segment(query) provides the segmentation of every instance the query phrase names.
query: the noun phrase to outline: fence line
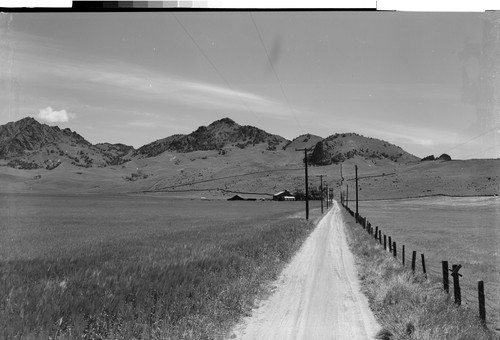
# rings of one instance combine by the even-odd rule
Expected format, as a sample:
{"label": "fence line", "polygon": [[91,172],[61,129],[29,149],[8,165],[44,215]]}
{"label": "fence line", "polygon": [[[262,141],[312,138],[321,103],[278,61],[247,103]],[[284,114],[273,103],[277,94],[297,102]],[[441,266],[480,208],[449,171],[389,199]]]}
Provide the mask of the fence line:
{"label": "fence line", "polygon": [[[400,244],[401,254],[397,249],[398,243],[391,236],[384,234],[379,226],[372,226],[370,222],[366,218],[355,212],[351,209],[341,199],[341,204],[352,217],[354,217],[356,223],[361,225],[366,232],[373,237],[377,243],[396,258],[402,259],[402,265],[406,267],[410,265],[414,272],[421,271],[428,281],[431,279],[442,280],[444,292],[449,293],[452,289],[456,305],[466,305],[471,308],[478,308],[478,315],[483,324],[486,325],[486,306],[490,311],[500,315],[500,307],[493,307],[497,304],[491,301],[487,301],[484,291],[484,281],[477,281],[475,285],[478,290],[475,295],[467,290],[462,290],[460,286],[460,278],[463,276],[459,272],[462,266],[458,264],[449,263],[451,268],[445,267],[445,262],[448,267],[448,261],[443,261],[443,267],[441,273],[435,266],[430,263],[426,263],[425,255],[421,252],[421,256],[417,258],[415,250],[405,249],[405,246]],[[475,286],[470,278],[464,278],[465,286]],[[405,261],[406,252],[409,256]],[[446,290],[447,284],[449,288]]]}

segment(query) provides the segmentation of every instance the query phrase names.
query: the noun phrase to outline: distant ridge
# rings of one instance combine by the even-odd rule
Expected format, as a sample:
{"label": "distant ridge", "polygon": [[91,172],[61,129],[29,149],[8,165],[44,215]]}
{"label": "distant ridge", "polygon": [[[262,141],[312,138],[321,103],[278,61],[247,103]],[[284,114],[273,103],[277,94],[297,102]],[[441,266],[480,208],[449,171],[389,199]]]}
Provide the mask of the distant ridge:
{"label": "distant ridge", "polygon": [[244,148],[251,145],[266,143],[268,150],[276,150],[278,145],[288,143],[286,139],[280,136],[271,134],[258,128],[251,126],[241,126],[229,118],[224,118],[214,122],[207,126],[201,126],[193,132],[187,135],[175,135],[162,139],[156,141],[139,148],[136,153],[148,157],[152,157],[160,154],[166,151],[187,152],[207,150],[220,150],[229,145]]}
{"label": "distant ridge", "polygon": [[[0,126],[0,160],[0,164],[23,169],[45,168],[50,170],[61,164],[65,164],[80,167],[103,167],[122,164],[134,160],[155,157],[165,152],[189,153],[195,151],[218,151],[218,155],[226,155],[231,149],[231,154],[238,155],[238,150],[258,147],[260,151],[256,155],[266,150],[282,156],[289,160],[295,159],[296,149],[307,148],[309,164],[320,166],[340,163],[352,158],[364,159],[372,163],[376,161],[397,162],[412,162],[420,159],[395,145],[382,140],[362,136],[355,133],[334,134],[326,138],[310,134],[301,135],[291,141],[250,125],[240,125],[230,118],[219,119],[206,126],[201,126],[189,134],[176,134],[145,145],[136,150],[131,146],[123,144],[99,143],[94,145],[74,131],[40,123],[32,117],[27,117],[15,122],[11,122]],[[272,165],[273,160],[278,158],[274,157],[265,164]],[[262,161],[257,158],[254,162]]]}

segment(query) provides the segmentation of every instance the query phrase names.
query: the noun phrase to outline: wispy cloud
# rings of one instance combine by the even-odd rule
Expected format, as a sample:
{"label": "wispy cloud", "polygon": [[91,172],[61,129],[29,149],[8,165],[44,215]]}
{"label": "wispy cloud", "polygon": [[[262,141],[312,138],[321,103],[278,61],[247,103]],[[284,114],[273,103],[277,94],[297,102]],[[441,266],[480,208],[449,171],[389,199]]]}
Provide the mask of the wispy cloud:
{"label": "wispy cloud", "polygon": [[107,67],[102,67],[99,71],[92,70],[86,74],[78,75],[80,81],[92,83],[102,87],[104,91],[125,95],[138,100],[151,100],[171,103],[203,110],[211,109],[241,110],[246,111],[250,110],[260,113],[279,115],[287,115],[289,111],[287,106],[280,102],[257,94],[225,87],[220,85],[182,78],[171,75],[158,75],[148,70],[138,69],[134,72],[122,70],[113,70]]}
{"label": "wispy cloud", "polygon": [[53,87],[59,87],[66,91],[72,90],[95,94],[95,96],[106,97],[109,103],[115,103],[136,101],[136,106],[142,102],[149,104],[153,103],[167,105],[174,105],[194,108],[200,110],[227,110],[250,111],[272,115],[282,116],[291,115],[287,104],[275,99],[233,87],[229,88],[224,84],[218,84],[168,73],[155,71],[138,65],[107,59],[92,60],[72,59],[58,55],[50,42],[38,46],[32,39],[26,38],[29,46],[23,45],[15,50],[16,75],[23,81],[39,85],[42,80]]}
{"label": "wispy cloud", "polygon": [[53,110],[50,106],[43,109],[40,109],[38,114],[38,118],[42,120],[46,121],[50,123],[57,123],[68,122],[71,118],[75,118],[76,114],[68,112],[64,109],[60,110]]}
{"label": "wispy cloud", "polygon": [[413,145],[419,147],[429,148],[437,146],[441,146],[441,147],[453,144],[455,137],[455,133],[445,129],[441,129],[437,127],[431,127],[415,126],[402,122],[391,122],[387,120],[379,123],[375,121],[364,124],[368,133],[374,136],[378,136],[391,142],[397,144]]}

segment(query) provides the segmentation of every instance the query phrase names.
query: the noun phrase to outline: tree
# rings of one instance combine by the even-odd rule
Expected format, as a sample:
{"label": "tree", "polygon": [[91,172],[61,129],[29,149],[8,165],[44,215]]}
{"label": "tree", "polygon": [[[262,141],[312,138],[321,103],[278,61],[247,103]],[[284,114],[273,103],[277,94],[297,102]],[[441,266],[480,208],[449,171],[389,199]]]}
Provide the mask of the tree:
{"label": "tree", "polygon": [[435,160],[435,159],[434,155],[431,155],[427,156],[421,159],[421,161],[426,161]]}

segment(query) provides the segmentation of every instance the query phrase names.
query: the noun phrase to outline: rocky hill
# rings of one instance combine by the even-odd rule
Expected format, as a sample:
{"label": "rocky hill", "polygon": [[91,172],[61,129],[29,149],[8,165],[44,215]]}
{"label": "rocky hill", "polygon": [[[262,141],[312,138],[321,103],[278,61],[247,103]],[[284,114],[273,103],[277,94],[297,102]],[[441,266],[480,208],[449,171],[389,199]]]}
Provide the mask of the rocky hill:
{"label": "rocky hill", "polygon": [[248,146],[254,146],[258,144],[267,144],[267,150],[276,150],[279,145],[285,145],[288,141],[284,138],[280,136],[271,134],[258,128],[251,126],[241,126],[229,118],[224,118],[214,122],[207,126],[201,126],[193,132],[187,135],[175,135],[153,142],[142,147],[137,150],[137,154],[147,157],[151,157],[156,156],[166,151],[174,151],[183,153],[195,151],[214,150],[222,150],[226,147],[237,147],[242,149]]}
{"label": "rocky hill", "polygon": [[325,138],[309,134],[304,134],[290,141],[280,136],[271,134],[256,127],[239,125],[230,118],[224,118],[216,121],[207,126],[201,126],[190,134],[177,134],[147,144],[136,150],[131,146],[120,144],[101,143],[94,145],[74,131],[40,123],[33,118],[29,117],[0,126],[0,164],[23,169],[45,168],[50,170],[63,163],[77,167],[103,167],[122,164],[131,160],[157,157],[166,151],[184,154],[197,151],[201,152],[214,151],[221,157],[230,152],[234,157],[247,149],[263,150],[273,153],[273,159],[283,165],[294,163],[302,158],[294,150],[305,148],[310,149],[308,156],[311,165],[324,165],[337,164],[355,157],[364,159],[373,163],[379,159],[391,163],[407,163],[419,159],[397,146],[381,140],[362,136],[354,133],[335,134]]}
{"label": "rocky hill", "polygon": [[49,145],[53,145],[57,143],[70,143],[91,146],[91,144],[78,134],[68,129],[61,130],[59,127],[55,126],[52,127],[45,124],[41,124],[32,117],[28,117],[15,122],[11,122],[0,127],[0,157],[7,158],[9,157],[22,156],[30,152],[39,150],[44,147]]}
{"label": "rocky hill", "polygon": [[50,126],[40,123],[32,117],[27,117],[15,122],[10,122],[0,127],[0,156],[9,166],[24,169],[30,169],[45,168],[51,170],[63,163],[67,163],[75,166],[88,168],[94,165],[101,166],[113,165],[122,163],[127,155],[133,151],[133,147],[120,144],[113,145],[108,143],[94,145],[77,133],[67,128],[61,129],[57,126]]}
{"label": "rocky hill", "polygon": [[419,158],[405,151],[400,147],[382,140],[362,136],[355,133],[345,133],[341,134],[335,134],[328,137],[317,143],[312,151],[308,156],[309,162],[313,165],[323,165],[338,164],[355,157],[359,157],[370,160],[387,160],[393,162],[401,162],[405,163],[419,160]]}

